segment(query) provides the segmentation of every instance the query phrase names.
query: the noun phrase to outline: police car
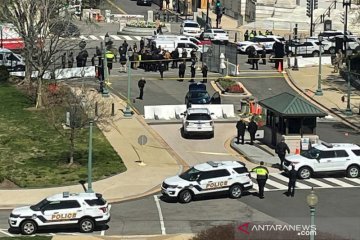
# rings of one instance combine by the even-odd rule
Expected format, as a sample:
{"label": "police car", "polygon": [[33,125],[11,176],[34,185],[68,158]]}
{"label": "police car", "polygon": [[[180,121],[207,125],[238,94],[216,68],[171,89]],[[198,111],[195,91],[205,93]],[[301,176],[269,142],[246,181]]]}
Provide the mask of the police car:
{"label": "police car", "polygon": [[178,176],[175,176],[165,179],[161,187],[162,188],[161,192],[165,197],[176,198],[182,203],[189,203],[197,195],[207,194],[227,191],[232,198],[238,198],[246,191],[252,188],[252,182],[250,178],[250,175],[244,163],[236,161],[210,161],[208,162],[196,165]]}
{"label": "police car", "polygon": [[188,108],[186,112],[184,113],[183,124],[182,131],[184,138],[188,138],[191,135],[207,135],[211,138],[215,137],[214,136],[214,122],[211,116],[213,114],[206,108]]}
{"label": "police car", "polygon": [[111,206],[103,199],[101,194],[93,193],[81,193],[71,194],[67,191],[62,194],[57,194],[44,199],[35,205],[15,208],[11,213],[8,221],[11,229],[20,230],[23,235],[30,235],[36,233],[37,229],[44,228],[56,228],[72,226],[80,227],[79,228],[81,232],[88,233],[93,231],[95,227],[103,225],[110,221],[110,212]]}

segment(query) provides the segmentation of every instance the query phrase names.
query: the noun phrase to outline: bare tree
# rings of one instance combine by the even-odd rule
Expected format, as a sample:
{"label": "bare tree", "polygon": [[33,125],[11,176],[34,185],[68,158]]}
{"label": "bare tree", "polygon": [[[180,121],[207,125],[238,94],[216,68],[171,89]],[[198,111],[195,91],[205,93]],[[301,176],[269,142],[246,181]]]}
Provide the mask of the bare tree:
{"label": "bare tree", "polygon": [[[56,129],[59,134],[69,139],[69,153],[68,162],[71,166],[74,162],[74,157],[76,141],[78,139],[80,130],[89,126],[90,119],[97,124],[103,125],[109,125],[114,117],[111,116],[111,99],[105,99],[101,97],[95,89],[89,89],[71,88],[66,85],[57,85],[55,90],[46,90],[43,97],[44,105],[47,114],[46,115],[50,124]],[[66,112],[70,113],[70,118],[66,120]]]}
{"label": "bare tree", "polygon": [[67,48],[75,47],[76,43],[62,38],[63,31],[71,24],[72,15],[68,13],[66,7],[66,0],[2,0],[0,11],[0,20],[5,22],[12,23],[17,31],[23,39],[25,46],[23,54],[24,54],[26,67],[25,74],[25,81],[30,83],[33,70],[37,72],[37,89],[36,108],[43,107],[42,97],[43,81],[45,75],[54,61],[57,61],[60,56],[59,52]]}

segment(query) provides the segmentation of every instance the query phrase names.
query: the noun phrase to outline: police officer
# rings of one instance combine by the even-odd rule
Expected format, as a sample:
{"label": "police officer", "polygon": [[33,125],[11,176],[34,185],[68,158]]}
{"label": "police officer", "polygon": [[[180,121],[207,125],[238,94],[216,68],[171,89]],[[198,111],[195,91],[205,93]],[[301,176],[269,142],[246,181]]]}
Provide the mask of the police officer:
{"label": "police officer", "polygon": [[140,91],[139,97],[137,99],[143,100],[143,92],[146,82],[146,81],[143,76],[138,82],[138,86]]}
{"label": "police officer", "polygon": [[207,83],[207,78],[208,68],[206,64],[207,63],[204,63],[202,69],[201,69],[203,77],[203,83]]}
{"label": "police officer", "polygon": [[237,122],[236,126],[237,130],[237,142],[235,143],[239,144],[240,142],[240,136],[242,140],[241,144],[243,145],[244,143],[244,138],[246,127],[246,126],[245,122],[241,119]]}
{"label": "police officer", "polygon": [[194,80],[196,72],[195,62],[192,62],[191,67],[190,65],[191,71],[191,80],[189,81],[194,82]]}
{"label": "police officer", "polygon": [[289,178],[288,189],[287,196],[289,196],[294,197],[296,181],[297,179],[297,170],[296,172],[295,167],[296,166],[292,165],[292,168],[289,173]]}
{"label": "police officer", "polygon": [[111,69],[112,71],[113,63],[115,56],[112,52],[113,51],[108,51],[110,50],[106,51],[105,58],[106,56],[107,62],[108,72],[110,76]]}
{"label": "police officer", "polygon": [[264,164],[264,162],[262,160],[260,163],[260,166],[258,166],[252,169],[251,172],[255,172],[257,175],[257,180],[259,191],[259,198],[262,199],[264,198],[264,188],[266,184],[266,180],[267,182],[269,172],[267,168],[263,166]]}
{"label": "police officer", "polygon": [[185,73],[186,68],[186,64],[185,59],[183,62],[179,64],[179,81],[183,81],[183,80]]}
{"label": "police officer", "polygon": [[244,41],[248,41],[249,39],[249,34],[247,29],[244,34]]}
{"label": "police officer", "polygon": [[290,151],[290,150],[288,146],[285,142],[285,140],[283,137],[280,142],[281,143],[278,143],[275,149],[275,153],[277,153],[280,160],[280,169],[283,170],[283,163],[285,159],[286,151],[287,151],[289,155]]}
{"label": "police officer", "polygon": [[250,145],[253,145],[253,141],[255,140],[255,135],[257,131],[258,127],[256,123],[254,122],[254,118],[252,117],[250,122],[248,126],[248,131],[250,135]]}

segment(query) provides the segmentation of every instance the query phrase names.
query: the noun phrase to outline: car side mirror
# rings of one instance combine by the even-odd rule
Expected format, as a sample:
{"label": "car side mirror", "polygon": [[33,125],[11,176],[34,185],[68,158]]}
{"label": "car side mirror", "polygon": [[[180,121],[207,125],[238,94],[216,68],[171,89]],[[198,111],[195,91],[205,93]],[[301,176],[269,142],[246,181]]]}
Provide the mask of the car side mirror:
{"label": "car side mirror", "polygon": [[214,115],[214,113],[211,113],[211,115]]}

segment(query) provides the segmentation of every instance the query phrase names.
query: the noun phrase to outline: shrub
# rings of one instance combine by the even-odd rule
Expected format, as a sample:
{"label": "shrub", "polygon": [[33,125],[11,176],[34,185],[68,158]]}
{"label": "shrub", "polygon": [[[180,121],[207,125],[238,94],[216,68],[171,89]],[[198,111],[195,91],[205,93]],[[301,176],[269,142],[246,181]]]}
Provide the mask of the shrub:
{"label": "shrub", "polygon": [[7,82],[10,76],[9,72],[6,67],[6,66],[1,65],[0,68],[0,83],[5,82]]}
{"label": "shrub", "polygon": [[222,87],[222,88],[226,90],[226,89],[235,84],[236,84],[236,81],[235,81],[231,79],[224,78],[220,78],[217,80],[218,82]]}
{"label": "shrub", "polygon": [[226,89],[226,92],[233,93],[244,93],[244,89],[238,84],[237,83],[233,85],[232,85]]}

